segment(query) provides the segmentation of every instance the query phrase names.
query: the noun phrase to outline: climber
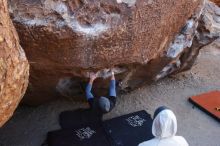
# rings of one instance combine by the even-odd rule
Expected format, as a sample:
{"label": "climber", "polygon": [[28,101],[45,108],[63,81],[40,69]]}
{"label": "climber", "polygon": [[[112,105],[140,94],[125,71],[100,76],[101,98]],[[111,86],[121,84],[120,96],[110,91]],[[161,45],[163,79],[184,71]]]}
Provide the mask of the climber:
{"label": "climber", "polygon": [[176,117],[172,111],[166,107],[162,106],[157,109],[154,114],[154,118],[152,128],[152,134],[156,137],[148,141],[146,141],[138,145],[139,146],[188,146],[188,144],[185,139],[181,136],[175,136],[177,131],[177,122]]}
{"label": "climber", "polygon": [[114,107],[116,103],[116,83],[114,73],[115,72],[111,71],[111,79],[109,89],[109,96],[105,97],[106,96],[102,96],[98,98],[94,97],[92,93],[91,92],[92,86],[94,81],[97,77],[97,72],[96,74],[92,73],[90,75],[90,79],[88,85],[87,83],[86,92],[86,97],[91,109],[96,110],[101,113],[103,114],[111,111]]}

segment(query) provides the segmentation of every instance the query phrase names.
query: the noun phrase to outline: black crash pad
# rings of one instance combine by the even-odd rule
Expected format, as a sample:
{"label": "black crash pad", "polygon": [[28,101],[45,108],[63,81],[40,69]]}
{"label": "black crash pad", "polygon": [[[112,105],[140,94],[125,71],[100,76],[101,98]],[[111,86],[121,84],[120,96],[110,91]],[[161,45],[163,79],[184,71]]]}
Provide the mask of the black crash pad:
{"label": "black crash pad", "polygon": [[105,121],[103,125],[105,130],[107,134],[111,139],[113,143],[114,146],[136,146],[140,143],[142,142],[153,138],[152,132],[152,119],[150,115],[145,111],[144,110],[142,111],[136,112],[109,120]]}
{"label": "black crash pad", "polygon": [[78,110],[70,111],[65,111],[60,114],[59,118],[59,122],[62,129],[67,129],[74,128],[81,125],[81,126],[85,125],[84,126],[94,123],[98,123],[102,122],[102,115],[95,113],[97,112],[89,109],[76,109]]}
{"label": "black crash pad", "polygon": [[[50,132],[48,133],[48,137],[47,141],[49,146],[136,146],[140,143],[147,140],[153,138],[151,131],[152,124],[152,120],[149,114],[145,111],[141,111],[129,114],[115,118],[102,122],[99,120],[94,120],[94,123],[89,122],[87,118],[83,117],[88,113],[84,114],[80,109],[75,111],[63,112],[60,116],[60,124],[64,129],[56,131]],[[78,116],[83,113],[84,116]],[[82,123],[79,121],[83,119]]]}
{"label": "black crash pad", "polygon": [[64,129],[56,131],[50,132],[49,131],[47,139],[48,145],[49,146],[101,146],[105,145],[106,146],[110,146],[110,143],[106,136],[105,132],[102,126],[101,125],[96,123],[96,124],[84,126],[75,127],[74,129]]}

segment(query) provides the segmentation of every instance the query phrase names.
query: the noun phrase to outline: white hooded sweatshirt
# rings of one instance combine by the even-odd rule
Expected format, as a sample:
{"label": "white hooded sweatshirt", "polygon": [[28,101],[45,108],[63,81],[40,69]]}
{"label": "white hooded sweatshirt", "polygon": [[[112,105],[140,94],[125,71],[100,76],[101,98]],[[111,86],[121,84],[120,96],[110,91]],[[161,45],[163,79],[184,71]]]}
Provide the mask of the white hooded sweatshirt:
{"label": "white hooded sweatshirt", "polygon": [[189,146],[185,139],[181,136],[175,136],[177,131],[177,122],[176,117],[172,111],[168,109],[164,109],[166,110],[161,111],[155,118],[153,122],[152,129],[152,134],[156,137],[152,139],[139,144],[138,146]]}

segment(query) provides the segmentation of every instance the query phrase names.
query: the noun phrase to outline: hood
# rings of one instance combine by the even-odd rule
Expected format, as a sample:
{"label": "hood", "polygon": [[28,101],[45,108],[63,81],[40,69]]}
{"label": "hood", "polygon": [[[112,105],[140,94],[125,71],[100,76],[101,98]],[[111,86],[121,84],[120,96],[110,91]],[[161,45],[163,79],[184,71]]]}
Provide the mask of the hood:
{"label": "hood", "polygon": [[156,115],[153,122],[152,129],[152,134],[157,138],[166,138],[171,137],[176,135],[177,129],[177,121],[176,117],[172,111],[168,109],[164,109],[166,110],[163,110]]}

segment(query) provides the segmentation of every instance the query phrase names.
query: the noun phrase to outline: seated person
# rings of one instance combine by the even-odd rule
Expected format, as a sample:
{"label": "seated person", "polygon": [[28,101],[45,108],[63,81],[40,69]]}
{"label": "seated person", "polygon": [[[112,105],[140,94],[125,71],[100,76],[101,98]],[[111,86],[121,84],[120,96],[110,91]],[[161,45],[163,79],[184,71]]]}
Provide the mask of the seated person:
{"label": "seated person", "polygon": [[188,144],[185,139],[181,136],[175,136],[177,131],[177,122],[176,117],[173,112],[169,109],[163,106],[164,107],[160,107],[155,111],[154,116],[154,118],[152,128],[152,134],[156,137],[152,139],[139,144],[138,146],[188,146]]}
{"label": "seated person", "polygon": [[98,114],[102,115],[102,114],[110,112],[114,107],[116,103],[116,83],[114,73],[115,72],[111,71],[111,77],[109,89],[109,96],[107,97],[102,96],[100,97],[94,97],[92,93],[91,92],[92,86],[94,81],[97,77],[97,74],[91,74],[90,76],[90,80],[88,84],[87,83],[86,92],[86,97],[88,102],[90,106],[90,109],[94,111]]}

